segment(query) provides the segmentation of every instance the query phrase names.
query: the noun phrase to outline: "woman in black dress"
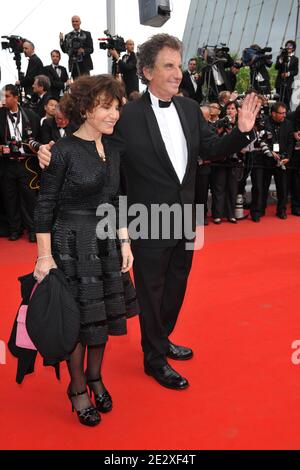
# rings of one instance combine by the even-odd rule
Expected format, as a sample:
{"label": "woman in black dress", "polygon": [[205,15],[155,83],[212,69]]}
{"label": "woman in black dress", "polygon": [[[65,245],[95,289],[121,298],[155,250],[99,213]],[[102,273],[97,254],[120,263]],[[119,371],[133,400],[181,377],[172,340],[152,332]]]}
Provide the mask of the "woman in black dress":
{"label": "woman in black dress", "polygon": [[[123,97],[123,86],[109,74],[90,77],[80,77],[71,85],[71,93],[61,99],[60,108],[66,117],[79,125],[79,129],[71,136],[63,138],[53,146],[51,163],[42,175],[40,193],[35,214],[35,225],[38,247],[38,255],[34,275],[40,283],[50,270],[57,267],[64,272],[80,310],[80,334],[77,345],[67,361],[71,380],[68,390],[68,395],[81,423],[92,427],[100,422],[99,412],[109,412],[112,407],[112,400],[102,381],[101,368],[106,343],[109,335],[119,335],[126,334],[126,319],[138,313],[138,308],[135,293],[129,274],[133,261],[127,227],[118,227],[118,239],[103,237],[104,231],[99,228],[99,221],[104,220],[96,213],[97,209],[109,204],[116,209],[118,220],[119,153],[105,137],[113,132],[114,126],[118,120]],[[94,407],[89,397],[86,385],[96,401]],[[87,349],[87,368],[84,372],[84,360]]]}

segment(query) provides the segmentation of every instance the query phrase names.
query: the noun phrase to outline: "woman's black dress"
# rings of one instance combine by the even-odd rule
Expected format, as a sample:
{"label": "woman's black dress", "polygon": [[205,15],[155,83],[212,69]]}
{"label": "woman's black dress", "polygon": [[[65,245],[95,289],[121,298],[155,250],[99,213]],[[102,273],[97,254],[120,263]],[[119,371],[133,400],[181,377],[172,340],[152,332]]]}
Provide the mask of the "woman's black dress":
{"label": "woman's black dress", "polygon": [[79,305],[81,326],[79,341],[84,345],[97,345],[105,343],[110,335],[126,335],[126,319],[138,313],[138,307],[135,291],[129,273],[121,274],[121,259],[119,243],[114,239],[101,239],[96,232],[97,225],[104,218],[95,214],[100,204],[111,204],[118,212],[119,170],[120,158],[118,153],[108,142],[104,141],[106,161],[101,160],[94,142],[81,139],[73,135],[60,140],[52,148],[52,157],[49,167],[42,172],[41,188],[35,212],[35,233],[51,233],[53,256],[57,265],[64,273],[69,281],[71,290]]}

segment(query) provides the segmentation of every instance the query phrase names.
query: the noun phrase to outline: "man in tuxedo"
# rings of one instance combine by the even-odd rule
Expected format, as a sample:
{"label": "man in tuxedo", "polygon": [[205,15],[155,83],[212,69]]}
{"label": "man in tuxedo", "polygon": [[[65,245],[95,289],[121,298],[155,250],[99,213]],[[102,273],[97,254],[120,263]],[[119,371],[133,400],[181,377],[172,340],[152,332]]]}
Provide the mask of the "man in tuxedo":
{"label": "man in tuxedo", "polygon": [[276,87],[276,91],[280,96],[280,101],[282,101],[286,104],[288,111],[290,108],[290,104],[292,93],[292,87],[294,79],[298,74],[299,60],[295,55],[296,45],[295,41],[290,40],[285,44],[285,48],[282,52],[277,58],[275,68],[278,72],[275,85]]}
{"label": "man in tuxedo", "polygon": [[30,41],[25,41],[23,44],[23,50],[25,57],[29,57],[28,67],[25,76],[20,80],[16,81],[16,85],[24,88],[25,94],[31,96],[32,92],[32,86],[34,82],[35,77],[43,73],[43,64],[41,60],[35,53],[35,48],[34,44]]}
{"label": "man in tuxedo", "polygon": [[134,40],[128,39],[125,44],[126,48],[126,52],[121,59],[118,52],[114,49],[110,50],[111,56],[116,59],[119,71],[122,75],[125,86],[126,94],[128,98],[133,91],[139,91],[139,82],[137,74],[137,60],[136,55],[134,51]]}
{"label": "man in tuxedo", "polygon": [[72,135],[77,129],[77,127],[70,123],[68,119],[64,116],[60,109],[59,105],[57,104],[54,117],[49,118],[44,121],[41,128],[41,135],[40,142],[43,144],[47,144],[52,141],[55,142],[64,137]]}
{"label": "man in tuxedo", "polygon": [[191,58],[188,63],[188,70],[184,71],[183,74],[182,81],[180,85],[180,89],[187,92],[189,97],[195,100],[199,103],[202,101],[202,93],[201,80],[200,76],[197,72],[197,62],[195,58]]}
{"label": "man in tuxedo", "polygon": [[[27,228],[30,242],[35,242],[35,237],[33,220],[33,216],[37,195],[37,186],[38,182],[34,175],[38,176],[39,170],[36,155],[34,155],[29,146],[21,143],[28,142],[31,138],[38,139],[39,135],[39,120],[37,115],[29,109],[24,109],[19,106],[18,101],[18,89],[13,85],[5,85],[4,90],[6,103],[6,107],[0,108],[0,145],[2,148],[2,157],[4,164],[4,173],[2,185],[4,204],[8,219],[10,233],[9,238],[11,241],[15,241],[22,235],[23,227]],[[14,148],[14,153],[9,143],[13,140],[18,144]]]}
{"label": "man in tuxedo", "polygon": [[[139,99],[126,104],[113,136],[114,143],[122,147],[123,166],[127,182],[127,195],[129,207],[137,203],[147,209],[148,218],[145,224],[145,234],[131,241],[135,259],[134,272],[137,294],[141,309],[140,320],[145,373],[152,376],[162,386],[178,390],[187,388],[189,383],[183,376],[170,366],[166,359],[185,360],[192,358],[194,352],[190,348],[176,345],[170,340],[184,297],[194,251],[186,249],[187,240],[184,236],[176,238],[174,224],[171,223],[169,235],[165,236],[163,228],[159,223],[157,233],[150,235],[157,221],[150,216],[152,209],[163,204],[170,208],[175,203],[182,208],[194,206],[197,158],[200,154],[212,159],[231,154],[246,146],[252,137],[248,135],[254,124],[257,112],[256,99],[252,96],[246,98],[239,114],[239,128],[234,129],[231,135],[219,138],[210,130],[202,115],[198,103],[188,98],[176,96],[182,79],[181,42],[176,38],[167,34],[157,34],[139,47],[138,73],[149,90]],[[48,165],[51,157],[49,145],[40,148],[39,157],[41,166]]]}
{"label": "man in tuxedo", "polygon": [[64,37],[63,33],[60,33],[60,46],[63,52],[69,54],[69,68],[72,78],[82,75],[89,75],[93,67],[91,56],[94,50],[93,47],[93,40],[89,31],[85,31],[80,28],[81,24],[81,20],[80,17],[76,15],[72,17],[72,22],[73,30]]}
{"label": "man in tuxedo", "polygon": [[59,64],[61,57],[60,51],[54,49],[51,53],[51,57],[52,63],[49,65],[44,67],[44,73],[50,80],[51,84],[50,91],[50,95],[58,100],[64,94],[66,87],[69,83],[68,78],[68,74],[66,68],[60,65]]}
{"label": "man in tuxedo", "polygon": [[32,88],[34,93],[31,100],[30,105],[34,111],[40,118],[44,117],[46,113],[45,106],[50,96],[49,92],[50,88],[50,79],[45,75],[39,75],[35,77],[34,82]]}

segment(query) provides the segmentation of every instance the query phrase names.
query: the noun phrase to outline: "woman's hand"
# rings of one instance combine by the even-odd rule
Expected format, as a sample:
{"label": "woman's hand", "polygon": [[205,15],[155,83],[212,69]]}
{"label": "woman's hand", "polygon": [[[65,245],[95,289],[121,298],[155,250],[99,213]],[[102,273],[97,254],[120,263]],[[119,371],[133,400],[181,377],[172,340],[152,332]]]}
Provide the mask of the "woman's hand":
{"label": "woman's hand", "polygon": [[130,243],[126,242],[125,243],[121,243],[122,264],[122,267],[121,272],[124,273],[128,272],[132,267],[134,258],[133,257],[130,245]]}
{"label": "woman's hand", "polygon": [[52,257],[48,258],[42,259],[38,259],[35,266],[34,274],[34,278],[40,283],[48,274],[51,268],[52,269],[57,269],[57,265]]}

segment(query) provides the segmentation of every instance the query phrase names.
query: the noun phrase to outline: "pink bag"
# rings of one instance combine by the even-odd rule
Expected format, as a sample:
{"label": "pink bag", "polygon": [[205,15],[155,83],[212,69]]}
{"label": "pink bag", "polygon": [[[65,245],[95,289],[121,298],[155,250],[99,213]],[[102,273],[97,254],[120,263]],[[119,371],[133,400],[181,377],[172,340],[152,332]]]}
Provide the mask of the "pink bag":
{"label": "pink bag", "polygon": [[[26,320],[28,305],[21,305],[18,313],[17,320],[16,342],[16,346],[27,349],[36,350],[36,348],[32,342],[27,332],[26,325]],[[32,296],[38,285],[38,283],[36,283],[33,288],[30,298],[30,300]]]}

